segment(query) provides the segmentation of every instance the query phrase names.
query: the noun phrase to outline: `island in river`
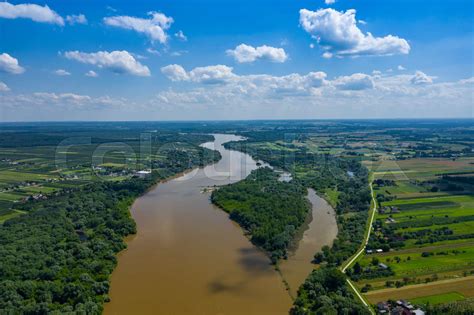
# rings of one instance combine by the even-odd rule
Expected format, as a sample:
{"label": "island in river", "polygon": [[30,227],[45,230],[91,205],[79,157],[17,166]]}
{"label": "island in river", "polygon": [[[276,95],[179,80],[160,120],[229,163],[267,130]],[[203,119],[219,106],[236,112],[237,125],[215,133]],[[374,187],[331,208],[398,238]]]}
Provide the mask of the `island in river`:
{"label": "island in river", "polygon": [[[137,224],[137,234],[128,240],[128,248],[119,255],[117,268],[112,275],[110,292],[111,302],[105,305],[105,314],[127,314],[131,313],[148,314],[287,314],[292,304],[292,300],[279,274],[264,253],[249,242],[238,225],[228,219],[228,215],[210,203],[208,193],[202,193],[203,188],[230,184],[243,179],[253,170],[258,168],[256,161],[244,153],[225,149],[222,144],[226,142],[240,140],[240,137],[232,135],[215,135],[215,142],[204,143],[205,147],[219,151],[222,157],[219,162],[190,172],[182,176],[156,186],[132,205],[131,213]],[[305,269],[310,271],[312,267],[308,259]]]}

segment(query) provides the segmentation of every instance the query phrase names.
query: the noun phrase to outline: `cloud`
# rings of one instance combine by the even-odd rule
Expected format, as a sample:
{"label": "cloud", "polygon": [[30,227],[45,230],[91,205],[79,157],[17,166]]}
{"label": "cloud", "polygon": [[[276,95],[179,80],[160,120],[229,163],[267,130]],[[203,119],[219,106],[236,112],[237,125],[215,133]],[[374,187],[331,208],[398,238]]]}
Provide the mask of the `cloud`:
{"label": "cloud", "polygon": [[408,54],[410,50],[410,46],[406,40],[396,36],[390,35],[383,37],[375,37],[370,33],[364,34],[357,26],[355,15],[357,10],[352,9],[345,12],[340,12],[330,8],[312,11],[305,9],[300,9],[300,24],[306,32],[310,34],[319,44],[325,52],[324,57],[329,58],[333,56],[341,57],[348,56],[388,56],[398,54]]}
{"label": "cloud", "polygon": [[54,11],[50,9],[47,5],[41,6],[34,4],[22,4],[14,5],[7,2],[0,2],[0,18],[15,19],[19,18],[23,18],[30,19],[36,22],[55,24],[62,26],[64,26],[64,22],[63,18]]}
{"label": "cloud", "polygon": [[459,83],[462,84],[474,84],[474,77],[470,77],[472,78],[464,79],[460,80]]}
{"label": "cloud", "polygon": [[80,15],[70,15],[66,16],[66,21],[71,25],[80,24],[84,25],[88,24],[88,22],[86,16],[82,14],[78,14]]}
{"label": "cloud", "polygon": [[342,76],[335,79],[333,83],[335,87],[341,90],[347,90],[356,91],[370,89],[374,88],[374,82],[372,76],[366,74],[360,73],[356,73],[349,76]]}
{"label": "cloud", "polygon": [[336,1],[337,0],[325,0],[325,4],[328,5],[334,4]]}
{"label": "cloud", "polygon": [[161,53],[157,50],[153,48],[147,48],[147,52],[149,53],[157,56],[161,56]]}
{"label": "cloud", "polygon": [[188,74],[185,69],[181,66],[176,64],[172,64],[161,68],[161,72],[166,76],[172,81],[174,82],[181,81],[185,81],[189,80],[189,78]]}
{"label": "cloud", "polygon": [[10,89],[5,83],[0,81],[0,92],[6,92],[10,91]]}
{"label": "cloud", "polygon": [[407,69],[401,65],[398,65],[397,69],[400,71],[403,71]]}
{"label": "cloud", "polygon": [[100,68],[106,69],[118,74],[126,73],[137,76],[150,76],[150,71],[148,67],[138,62],[128,51],[114,51],[110,52],[106,51],[100,51],[93,53],[88,53],[76,51],[69,51],[64,54],[66,58],[80,62],[85,64],[89,64],[97,66]]}
{"label": "cloud", "polygon": [[217,84],[229,82],[231,79],[235,78],[236,75],[232,73],[233,68],[223,65],[214,65],[216,66],[197,67],[190,71],[189,76],[192,81],[200,83],[211,84]]}
{"label": "cloud", "polygon": [[134,103],[122,98],[112,98],[106,95],[97,97],[73,93],[61,93],[39,92],[28,94],[0,94],[0,107],[15,109],[26,108],[37,111],[39,105],[42,110],[62,110],[79,109],[77,108],[86,109],[123,108]]}
{"label": "cloud", "polygon": [[218,65],[202,67],[197,67],[192,70],[188,72],[180,65],[173,64],[161,68],[162,73],[166,75],[170,80],[175,81],[190,81],[198,83],[211,84],[223,84],[228,82],[237,76],[232,72],[233,68],[223,65]]}
{"label": "cloud", "polygon": [[428,84],[432,84],[435,77],[429,76],[424,73],[421,71],[416,71],[415,75],[411,78],[410,82],[413,84],[418,85]]}
{"label": "cloud", "polygon": [[295,73],[284,76],[275,76],[263,74],[253,75],[238,75],[233,72],[233,68],[223,65],[218,65],[195,68],[188,72],[180,65],[173,64],[162,68],[161,70],[170,80],[175,82],[182,81],[198,83],[216,86],[225,86],[225,89],[229,89],[237,91],[244,94],[249,94],[266,91],[269,97],[276,97],[276,95],[283,95],[310,94],[315,92],[315,90],[327,84],[325,72],[311,72],[305,75],[301,75]]}
{"label": "cloud", "polygon": [[239,44],[236,48],[232,50],[230,49],[226,51],[227,55],[232,56],[237,62],[242,63],[250,63],[260,59],[268,60],[274,62],[283,63],[288,59],[288,55],[283,48],[277,48],[265,45],[257,47],[252,46],[244,44]]}
{"label": "cloud", "polygon": [[84,74],[86,75],[84,76],[91,77],[96,77],[100,76],[95,72],[96,71],[90,70]]}
{"label": "cloud", "polygon": [[70,76],[71,74],[71,73],[63,69],[59,69],[55,71],[54,70],[54,74],[55,74],[59,76]]}
{"label": "cloud", "polygon": [[72,93],[62,93],[58,94],[54,93],[36,92],[38,93],[33,93],[34,96],[40,99],[48,101],[54,101],[58,102],[62,101],[74,103],[79,103],[88,102],[92,99],[90,96],[84,95],[80,95]]}
{"label": "cloud", "polygon": [[167,42],[168,36],[166,30],[170,28],[171,24],[174,22],[173,18],[167,16],[161,13],[155,12],[150,12],[147,14],[151,17],[149,19],[127,16],[116,16],[103,18],[106,25],[131,30],[141,33],[145,35],[153,42],[157,41],[163,44]]}
{"label": "cloud", "polygon": [[18,60],[15,58],[6,53],[2,53],[4,54],[0,54],[0,72],[4,72],[14,74],[20,74],[24,72],[25,70],[24,68],[20,66]]}
{"label": "cloud", "polygon": [[472,116],[472,91],[473,77],[458,81],[427,84],[412,84],[411,80],[415,74],[391,74],[375,75],[356,73],[329,79],[324,72],[311,72],[306,74],[292,73],[281,76],[262,74],[241,75],[231,72],[230,78],[222,84],[207,85],[194,81],[189,77],[190,72],[179,66],[184,81],[192,83],[161,91],[149,101],[150,108],[173,111],[178,108],[216,115],[220,117],[258,118],[301,118],[306,117],[343,118],[366,118],[369,111],[371,117],[455,117]]}
{"label": "cloud", "polygon": [[182,41],[187,41],[187,36],[184,35],[186,34],[182,33],[184,32],[180,30],[174,34],[175,37]]}

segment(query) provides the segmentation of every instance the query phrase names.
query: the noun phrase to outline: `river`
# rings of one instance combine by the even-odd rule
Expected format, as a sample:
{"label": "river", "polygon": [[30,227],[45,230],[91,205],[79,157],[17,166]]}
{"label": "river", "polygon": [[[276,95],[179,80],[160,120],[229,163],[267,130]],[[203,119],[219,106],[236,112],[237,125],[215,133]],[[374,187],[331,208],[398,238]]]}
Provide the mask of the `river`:
{"label": "river", "polygon": [[283,278],[287,283],[292,297],[296,297],[297,291],[299,287],[304,281],[313,268],[313,264],[309,263],[313,260],[315,253],[319,251],[325,245],[331,246],[337,235],[338,230],[336,218],[334,210],[323,198],[319,197],[313,189],[308,189],[308,198],[312,205],[312,210],[308,217],[305,224],[300,230],[300,232],[296,239],[295,245],[290,249],[288,260],[282,260],[279,264],[279,268]]}
{"label": "river", "polygon": [[[104,314],[273,314],[288,314],[292,301],[281,278],[281,274],[277,273],[266,255],[250,243],[237,224],[228,219],[228,215],[210,203],[209,192],[202,192],[208,187],[228,184],[241,180],[259,166],[248,154],[224,149],[222,143],[243,139],[233,135],[215,135],[215,141],[206,143],[202,146],[221,152],[222,158],[219,162],[190,172],[179,177],[157,185],[133,204],[131,212],[137,224],[137,234],[127,239],[128,248],[119,254],[117,267],[111,277],[110,303],[105,304]],[[290,284],[306,277],[285,272],[285,263],[281,265],[283,277],[288,276]],[[300,260],[297,249],[288,261],[288,270],[292,270],[290,262]],[[311,266],[308,259],[303,274],[309,273]],[[301,244],[306,244],[304,235]]]}

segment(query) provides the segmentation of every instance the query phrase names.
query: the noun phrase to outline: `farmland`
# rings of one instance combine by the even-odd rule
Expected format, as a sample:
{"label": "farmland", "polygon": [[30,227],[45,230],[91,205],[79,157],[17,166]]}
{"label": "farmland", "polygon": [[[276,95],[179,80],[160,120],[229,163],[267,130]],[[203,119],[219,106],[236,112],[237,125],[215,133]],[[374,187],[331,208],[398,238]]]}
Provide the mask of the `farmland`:
{"label": "farmland", "polygon": [[457,158],[418,158],[370,162],[375,176],[374,187],[378,204],[378,210],[373,227],[373,232],[368,245],[366,254],[361,257],[351,271],[359,289],[366,294],[367,299],[374,304],[390,299],[406,299],[416,305],[437,304],[459,301],[474,297],[474,292],[470,288],[474,287],[474,200],[474,188],[471,175],[474,171],[473,158],[469,157]]}
{"label": "farmland", "polygon": [[25,125],[17,124],[5,124],[0,127],[1,136],[0,143],[0,223],[23,213],[19,209],[21,204],[29,200],[39,200],[95,182],[106,181],[121,181],[132,178],[137,170],[152,169],[166,173],[170,167],[178,167],[182,160],[193,165],[192,155],[197,153],[196,145],[210,138],[209,136],[188,136],[167,130],[158,134],[156,129],[128,125],[95,123],[86,125],[74,124],[67,128],[59,124],[49,126],[42,124]]}

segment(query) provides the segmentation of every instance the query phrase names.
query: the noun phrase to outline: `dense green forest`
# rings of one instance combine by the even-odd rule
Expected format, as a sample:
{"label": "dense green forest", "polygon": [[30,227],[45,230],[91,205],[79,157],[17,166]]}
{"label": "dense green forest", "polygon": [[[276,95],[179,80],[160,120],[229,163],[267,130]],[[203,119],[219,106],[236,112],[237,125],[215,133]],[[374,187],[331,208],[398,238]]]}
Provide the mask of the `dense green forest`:
{"label": "dense green forest", "polygon": [[[66,189],[41,200],[31,200],[14,205],[25,214],[6,221],[0,227],[0,314],[41,314],[52,313],[101,314],[104,302],[108,302],[109,278],[116,264],[116,254],[125,248],[124,237],[136,232],[135,224],[129,213],[129,207],[135,199],[158,181],[190,168],[204,165],[219,159],[219,154],[211,154],[209,150],[190,144],[194,149],[188,152],[181,149],[167,149],[166,154],[167,158],[159,162],[156,169],[145,179],[135,177],[120,181],[94,181]],[[46,139],[45,143],[50,144],[59,140],[54,135],[52,139]],[[12,134],[10,137],[14,143],[21,136]],[[193,139],[196,144],[202,140],[206,136]],[[173,140],[180,138],[176,135]]]}
{"label": "dense green forest", "polygon": [[261,168],[252,172],[246,179],[234,184],[224,186],[213,192],[212,197],[213,202],[230,214],[230,218],[236,221],[250,234],[252,242],[269,253],[273,263],[276,263],[279,258],[286,257],[288,248],[297,230],[303,223],[310,207],[309,203],[305,197],[306,191],[303,186],[295,182],[287,183],[278,181],[278,175],[272,170],[268,168]]}
{"label": "dense green forest", "polygon": [[290,311],[290,315],[305,315],[309,314],[332,315],[342,314],[355,315],[370,314],[366,307],[354,298],[353,294],[346,283],[346,277],[342,272],[335,268],[328,267],[317,269],[312,272],[298,291],[298,296],[294,303],[294,305]]}

